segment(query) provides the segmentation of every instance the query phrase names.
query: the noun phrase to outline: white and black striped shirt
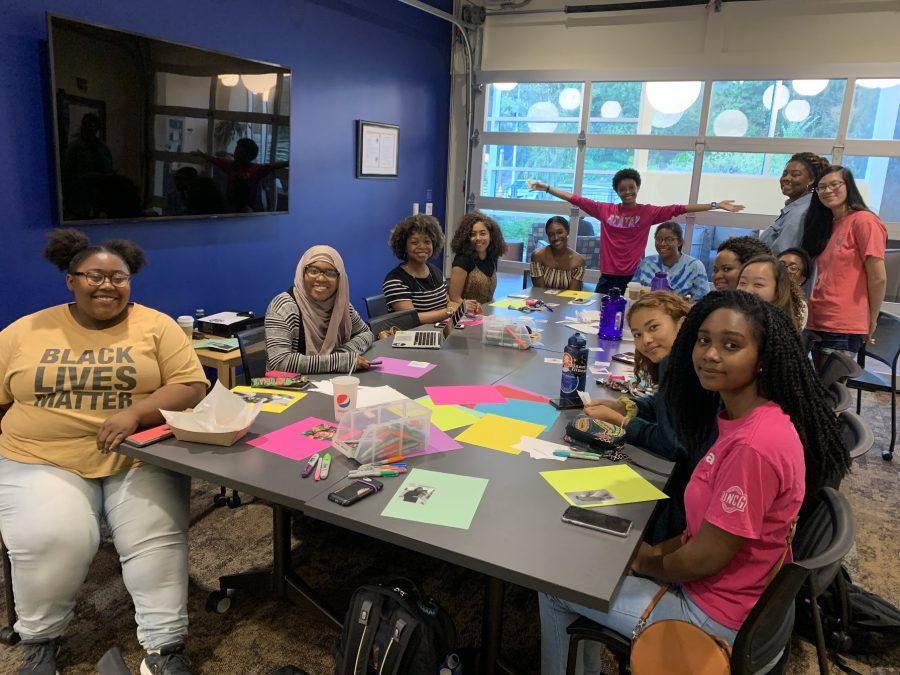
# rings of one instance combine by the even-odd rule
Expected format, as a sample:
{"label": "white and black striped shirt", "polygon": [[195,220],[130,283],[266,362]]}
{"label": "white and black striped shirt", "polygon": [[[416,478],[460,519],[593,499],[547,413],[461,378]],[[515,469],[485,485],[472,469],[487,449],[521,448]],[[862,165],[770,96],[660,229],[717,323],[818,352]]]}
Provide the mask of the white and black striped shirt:
{"label": "white and black striped shirt", "polygon": [[418,312],[428,312],[445,309],[448,304],[448,293],[446,283],[439,269],[433,265],[428,264],[429,274],[427,278],[414,277],[399,265],[388,273],[383,283],[383,292],[389,307],[399,301],[411,301],[414,309]]}
{"label": "white and black striped shirt", "polygon": [[359,354],[364,353],[374,343],[374,335],[366,324],[351,305],[349,309],[352,324],[350,340],[337,347],[331,354],[313,355],[306,355],[305,335],[298,305],[290,293],[284,292],[276,296],[269,304],[265,318],[265,329],[267,360],[267,369],[295,373],[306,374],[340,372],[348,372]]}

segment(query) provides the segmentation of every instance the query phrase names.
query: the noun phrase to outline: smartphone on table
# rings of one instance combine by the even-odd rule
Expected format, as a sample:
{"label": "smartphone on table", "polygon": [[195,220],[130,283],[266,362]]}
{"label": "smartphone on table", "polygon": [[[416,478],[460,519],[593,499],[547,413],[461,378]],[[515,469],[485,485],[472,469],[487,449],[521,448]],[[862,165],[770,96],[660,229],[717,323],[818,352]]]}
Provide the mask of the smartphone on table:
{"label": "smartphone on table", "polygon": [[627,536],[630,531],[632,524],[630,520],[604,513],[595,509],[591,509],[569,506],[561,517],[562,521],[568,523],[622,537]]}
{"label": "smartphone on table", "polygon": [[364,478],[355,480],[349,485],[329,493],[328,499],[342,506],[349,506],[382,489],[383,485],[380,481],[370,478]]}

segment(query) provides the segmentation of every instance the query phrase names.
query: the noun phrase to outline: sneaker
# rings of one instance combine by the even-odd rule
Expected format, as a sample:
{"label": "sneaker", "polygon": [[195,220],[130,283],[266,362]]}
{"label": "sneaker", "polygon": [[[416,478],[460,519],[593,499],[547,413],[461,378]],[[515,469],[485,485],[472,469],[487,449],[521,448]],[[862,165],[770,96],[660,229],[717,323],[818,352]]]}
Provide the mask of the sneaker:
{"label": "sneaker", "polygon": [[141,664],[140,675],[193,675],[192,666],[189,659],[184,653],[184,643],[175,643],[161,647],[160,653],[147,654]]}
{"label": "sneaker", "polygon": [[18,671],[18,675],[58,675],[56,660],[59,650],[58,639],[27,643],[20,643],[24,653],[24,657]]}

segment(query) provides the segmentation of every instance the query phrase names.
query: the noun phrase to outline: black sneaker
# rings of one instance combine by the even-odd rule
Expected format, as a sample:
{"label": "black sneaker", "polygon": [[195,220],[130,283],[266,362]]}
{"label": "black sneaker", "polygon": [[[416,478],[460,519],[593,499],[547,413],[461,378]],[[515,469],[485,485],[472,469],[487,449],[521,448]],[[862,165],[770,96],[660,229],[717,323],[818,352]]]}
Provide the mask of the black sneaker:
{"label": "black sneaker", "polygon": [[158,654],[147,654],[141,664],[140,675],[193,675],[192,666],[189,659],[184,653],[184,643],[175,643],[163,646]]}
{"label": "black sneaker", "polygon": [[58,675],[56,660],[59,650],[58,639],[27,643],[21,643],[21,647],[24,651],[24,657],[18,671],[18,675]]}

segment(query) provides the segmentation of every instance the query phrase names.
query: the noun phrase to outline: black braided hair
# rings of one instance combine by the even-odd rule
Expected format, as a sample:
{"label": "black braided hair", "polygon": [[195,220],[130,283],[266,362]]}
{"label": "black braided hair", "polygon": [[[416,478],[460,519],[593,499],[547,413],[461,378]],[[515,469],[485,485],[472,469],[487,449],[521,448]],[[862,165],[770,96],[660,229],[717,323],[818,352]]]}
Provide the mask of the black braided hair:
{"label": "black braided hair", "polygon": [[60,269],[68,273],[74,273],[82,262],[89,257],[98,253],[109,253],[115,255],[123,261],[131,274],[136,274],[146,263],[146,258],[142,249],[132,241],[118,239],[106,240],[99,244],[92,245],[86,235],[81,231],[71,228],[58,228],[51,231],[47,236],[48,242],[44,250],[44,257]]}
{"label": "black braided hair", "polygon": [[793,423],[804,449],[806,472],[806,495],[811,498],[823,486],[836,484],[850,469],[849,454],[842,441],[836,417],[827,401],[827,393],[802,348],[800,336],[785,313],[757,296],[743,291],[716,291],[710,293],[697,303],[688,314],[678,334],[669,357],[669,369],[661,388],[667,407],[677,413],[672,415],[679,440],[690,450],[703,447],[716,425],[716,416],[721,406],[720,395],[702,388],[695,371],[692,355],[700,327],[711,313],[722,308],[734,309],[747,317],[757,340],[761,371],[757,381],[760,394],[780,406]]}

